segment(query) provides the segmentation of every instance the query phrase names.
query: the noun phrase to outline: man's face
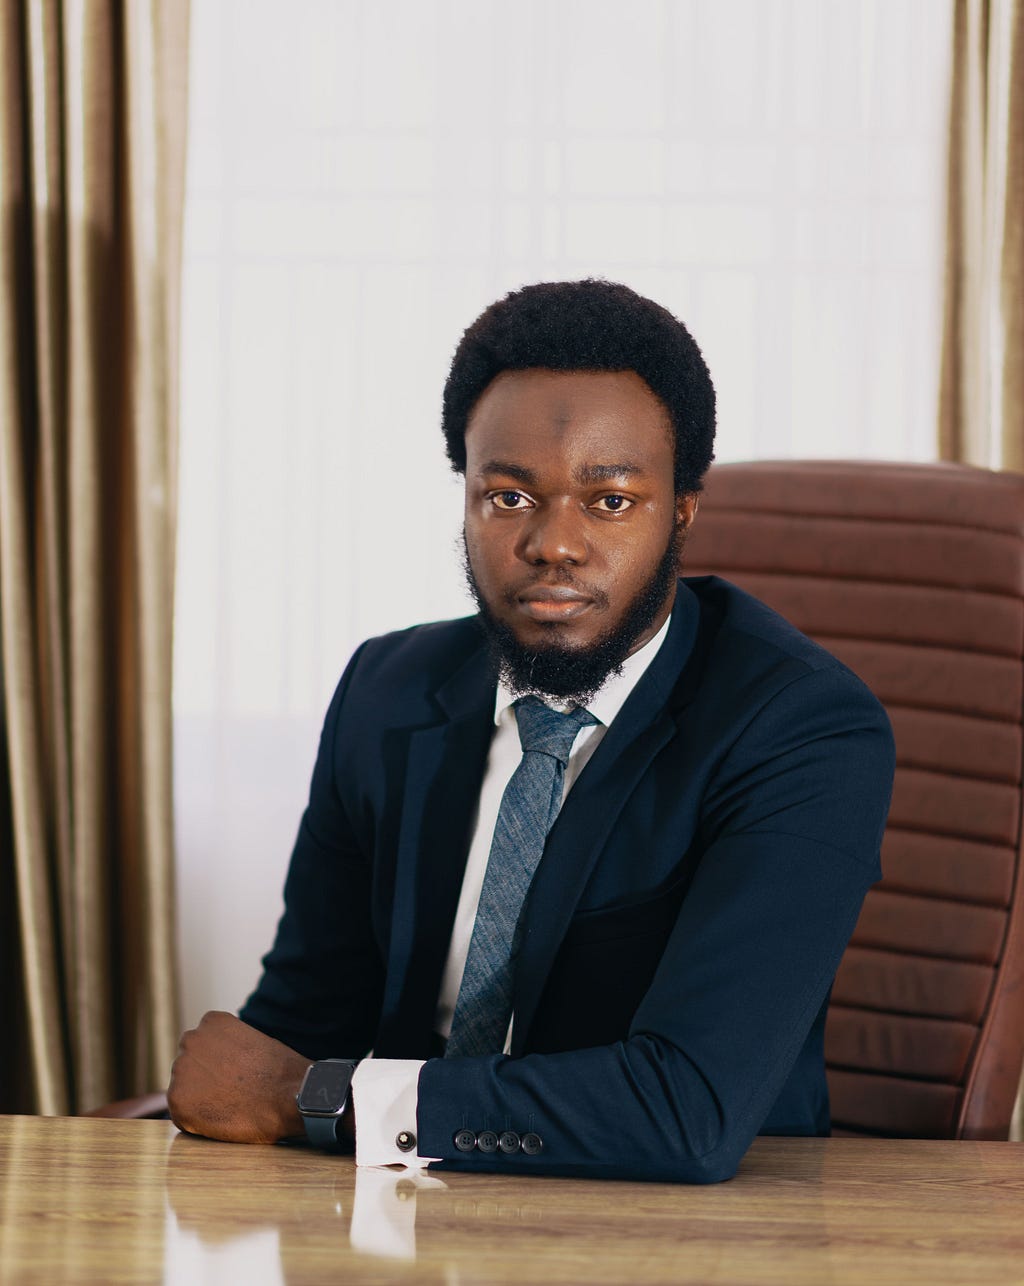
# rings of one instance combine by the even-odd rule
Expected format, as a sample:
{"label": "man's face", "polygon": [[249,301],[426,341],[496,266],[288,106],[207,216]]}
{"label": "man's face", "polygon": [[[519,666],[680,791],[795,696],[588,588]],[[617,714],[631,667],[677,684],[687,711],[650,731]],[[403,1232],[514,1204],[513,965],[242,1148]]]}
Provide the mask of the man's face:
{"label": "man's face", "polygon": [[[683,533],[695,511],[695,497],[675,497],[673,477],[673,435],[666,409],[642,379],[633,372],[557,372],[535,369],[500,374],[481,396],[470,417],[466,433],[465,535],[470,582],[512,688],[575,697],[594,691],[624,658],[654,636],[671,610],[675,591],[675,564]],[[535,669],[537,682],[526,681]]]}

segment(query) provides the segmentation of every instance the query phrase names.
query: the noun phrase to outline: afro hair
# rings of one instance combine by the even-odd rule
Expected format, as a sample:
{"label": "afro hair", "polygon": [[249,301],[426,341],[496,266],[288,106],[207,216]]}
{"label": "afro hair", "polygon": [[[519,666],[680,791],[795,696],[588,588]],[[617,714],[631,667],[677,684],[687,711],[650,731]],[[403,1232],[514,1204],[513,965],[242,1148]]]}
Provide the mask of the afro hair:
{"label": "afro hair", "polygon": [[642,378],[667,409],[675,436],[674,479],[676,495],[698,493],[713,456],[715,425],[715,391],[700,350],[684,325],[664,308],[623,285],[596,279],[579,281],[528,285],[495,302],[465,331],[454,355],[443,395],[442,427],[448,456],[455,471],[464,475],[466,464],[465,432],[472,409],[488,385],[501,371],[539,368],[557,371],[633,371]]}

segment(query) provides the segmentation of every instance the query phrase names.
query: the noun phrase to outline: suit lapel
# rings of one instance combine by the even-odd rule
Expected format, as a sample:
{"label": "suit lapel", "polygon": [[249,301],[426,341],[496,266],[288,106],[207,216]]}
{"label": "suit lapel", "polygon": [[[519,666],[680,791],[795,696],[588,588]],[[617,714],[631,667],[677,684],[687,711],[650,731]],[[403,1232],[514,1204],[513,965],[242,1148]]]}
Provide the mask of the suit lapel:
{"label": "suit lapel", "polygon": [[[374,1051],[380,1057],[427,1057],[439,989],[448,950],[493,730],[495,678],[483,646],[435,693],[436,722],[406,730],[406,773],[397,850],[392,918],[382,1015]],[[521,1055],[547,976],[590,873],[624,805],[654,758],[676,732],[676,721],[696,686],[713,629],[704,626],[697,597],[680,582],[669,633],[662,648],[613,722],[598,749],[570,793],[550,835],[528,898],[514,993],[513,1055]]]}
{"label": "suit lapel", "polygon": [[699,677],[706,648],[698,643],[699,605],[695,595],[680,582],[669,632],[664,644],[610,726],[600,746],[570,792],[550,834],[528,897],[515,983],[512,1055],[522,1055],[543,988],[569,923],[595,863],[605,845],[623,807],[655,757],[674,735],[680,710],[688,703]]}
{"label": "suit lapel", "polygon": [[495,683],[483,647],[435,694],[439,719],[434,725],[409,730],[405,784],[396,863],[394,899],[382,1018],[376,1045],[378,1056],[423,1057],[430,1041],[442,973],[447,955],[493,727]]}

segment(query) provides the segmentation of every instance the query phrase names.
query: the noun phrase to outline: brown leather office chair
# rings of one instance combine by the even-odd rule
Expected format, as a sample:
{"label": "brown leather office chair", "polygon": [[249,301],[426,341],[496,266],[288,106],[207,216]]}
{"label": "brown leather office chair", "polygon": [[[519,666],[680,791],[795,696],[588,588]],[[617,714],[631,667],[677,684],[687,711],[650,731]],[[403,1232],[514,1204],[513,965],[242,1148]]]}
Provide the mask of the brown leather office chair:
{"label": "brown leather office chair", "polygon": [[1022,687],[1024,683],[1024,477],[958,466],[852,462],[760,462],[717,466],[708,477],[704,502],[684,554],[685,574],[718,573],[752,592],[830,650],[862,677],[888,709],[895,732],[898,764],[892,808],[883,846],[884,881],[870,892],[834,988],[825,1041],[835,1132],[922,1137],[1007,1138],[1024,1055],[1024,880],[1022,876]]}

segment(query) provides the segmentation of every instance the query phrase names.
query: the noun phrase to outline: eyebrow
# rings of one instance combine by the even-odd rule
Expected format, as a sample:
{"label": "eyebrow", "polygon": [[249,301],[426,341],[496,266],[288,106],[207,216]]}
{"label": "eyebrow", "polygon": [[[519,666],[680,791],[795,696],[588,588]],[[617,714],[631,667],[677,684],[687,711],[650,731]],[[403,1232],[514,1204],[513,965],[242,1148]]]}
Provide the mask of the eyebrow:
{"label": "eyebrow", "polygon": [[613,481],[619,478],[627,478],[643,474],[645,471],[640,466],[625,462],[604,465],[600,464],[585,465],[575,473],[575,480],[582,485]]}
{"label": "eyebrow", "polygon": [[502,460],[490,460],[485,463],[480,470],[480,474],[487,474],[498,473],[512,478],[527,485],[533,485],[536,481],[536,475],[532,470],[525,466]]}
{"label": "eyebrow", "polygon": [[[642,467],[626,462],[609,464],[595,464],[585,465],[574,472],[574,480],[580,485],[589,485],[642,475],[645,471]],[[526,466],[500,460],[490,460],[484,464],[481,473],[485,474],[498,473],[512,478],[526,485],[535,485],[538,476]]]}

